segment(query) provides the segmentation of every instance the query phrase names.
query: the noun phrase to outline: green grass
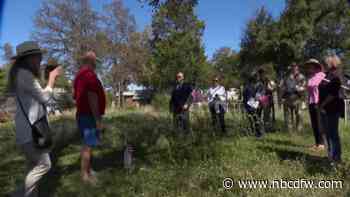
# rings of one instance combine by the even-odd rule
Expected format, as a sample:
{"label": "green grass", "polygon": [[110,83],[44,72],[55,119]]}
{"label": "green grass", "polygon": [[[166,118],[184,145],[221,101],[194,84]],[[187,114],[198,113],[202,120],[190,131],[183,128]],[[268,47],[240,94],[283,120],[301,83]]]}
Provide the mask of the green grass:
{"label": "green grass", "polygon": [[[240,120],[236,113],[228,114],[227,120],[230,134],[226,137],[215,134],[209,124],[207,112],[203,111],[192,115],[193,135],[189,136],[180,135],[172,128],[170,116],[167,112],[158,112],[148,108],[140,110],[115,112],[108,113],[105,121],[107,129],[103,139],[105,146],[98,148],[95,152],[93,165],[98,173],[100,184],[96,187],[92,187],[82,184],[80,180],[80,161],[79,156],[80,146],[79,135],[76,130],[73,115],[68,115],[52,119],[57,144],[51,155],[53,163],[53,168],[43,182],[42,192],[43,196],[62,197],[99,197],[110,196],[135,197],[142,196],[151,197],[164,196],[175,197],[254,196],[318,196],[350,196],[349,179],[350,156],[349,129],[341,126],[341,134],[344,164],[335,169],[330,166],[325,157],[325,152],[318,153],[310,151],[306,147],[314,142],[310,128],[306,125],[302,133],[291,133],[281,130],[274,133],[269,133],[262,140],[258,140],[246,131],[247,124],[245,120]],[[13,124],[9,123],[0,125],[0,197],[12,191],[23,179],[25,167],[24,159],[16,147]],[[221,183],[225,177],[230,177],[236,180],[243,179],[307,179],[318,180],[327,179],[344,180],[344,189],[240,189],[224,190]],[[130,173],[123,168],[122,157],[122,150],[126,140],[135,146],[135,168]]]}

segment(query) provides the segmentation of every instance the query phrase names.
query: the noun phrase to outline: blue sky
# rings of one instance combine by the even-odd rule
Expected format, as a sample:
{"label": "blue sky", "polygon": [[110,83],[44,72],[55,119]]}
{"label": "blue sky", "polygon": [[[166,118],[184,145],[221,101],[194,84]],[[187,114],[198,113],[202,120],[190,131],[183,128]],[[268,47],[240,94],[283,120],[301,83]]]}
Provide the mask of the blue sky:
{"label": "blue sky", "polygon": [[[227,46],[239,51],[240,39],[246,23],[254,14],[259,7],[264,6],[271,12],[274,17],[278,17],[285,6],[285,0],[199,0],[199,5],[196,10],[197,13],[200,19],[205,21],[206,25],[203,40],[207,56],[210,58],[217,48]],[[40,6],[41,0],[0,0],[0,2],[5,2],[3,12],[0,16],[2,19],[0,30],[0,46],[7,42],[11,43],[14,46],[23,41],[30,39],[30,35],[34,28],[33,25],[33,19],[36,12]],[[151,24],[151,9],[147,6],[143,6],[136,0],[124,0],[124,4],[130,9],[131,13],[135,15],[137,24],[139,30],[143,30],[144,27]],[[101,9],[101,4],[111,1],[109,0],[90,0],[95,9]]]}

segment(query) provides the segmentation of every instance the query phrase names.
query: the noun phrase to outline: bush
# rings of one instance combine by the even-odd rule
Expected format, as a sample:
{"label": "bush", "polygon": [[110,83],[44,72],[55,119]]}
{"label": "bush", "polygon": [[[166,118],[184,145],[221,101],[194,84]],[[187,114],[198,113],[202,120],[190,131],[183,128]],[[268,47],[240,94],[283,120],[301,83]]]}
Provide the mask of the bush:
{"label": "bush", "polygon": [[158,93],[154,95],[154,98],[153,96],[151,103],[153,107],[157,110],[163,110],[168,111],[169,109],[169,107],[170,95],[165,93]]}
{"label": "bush", "polygon": [[67,110],[74,108],[75,106],[73,98],[72,93],[64,93],[59,96],[57,104],[60,109]]}
{"label": "bush", "polygon": [[111,106],[114,99],[114,96],[112,92],[111,91],[107,91],[106,94],[106,103],[107,101],[106,105],[108,106]]}
{"label": "bush", "polygon": [[1,112],[0,110],[0,123],[4,123],[10,121],[11,119],[11,115],[7,112]]}

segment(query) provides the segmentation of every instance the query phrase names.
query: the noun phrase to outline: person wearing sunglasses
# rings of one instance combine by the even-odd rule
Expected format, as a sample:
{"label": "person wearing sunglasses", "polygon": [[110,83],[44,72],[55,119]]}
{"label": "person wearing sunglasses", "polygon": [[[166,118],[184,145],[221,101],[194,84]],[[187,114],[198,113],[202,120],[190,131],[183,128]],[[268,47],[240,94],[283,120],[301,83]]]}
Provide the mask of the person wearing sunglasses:
{"label": "person wearing sunglasses", "polygon": [[189,134],[190,128],[190,119],[189,110],[192,102],[192,98],[191,94],[193,90],[192,86],[189,84],[184,82],[184,75],[182,72],[178,72],[176,76],[176,84],[172,91],[171,96],[169,109],[170,107],[170,112],[173,114],[175,127],[184,131]]}

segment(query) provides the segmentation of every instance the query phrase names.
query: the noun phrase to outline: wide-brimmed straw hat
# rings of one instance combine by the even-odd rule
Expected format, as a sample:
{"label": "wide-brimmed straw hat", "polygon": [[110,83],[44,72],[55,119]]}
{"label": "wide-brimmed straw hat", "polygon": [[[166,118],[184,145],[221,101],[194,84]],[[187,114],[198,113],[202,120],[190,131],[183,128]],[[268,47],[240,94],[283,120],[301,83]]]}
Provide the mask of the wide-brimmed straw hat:
{"label": "wide-brimmed straw hat", "polygon": [[16,51],[16,55],[11,58],[15,60],[20,58],[23,57],[30,55],[39,54],[43,54],[44,52],[39,46],[37,42],[31,41],[26,41],[22,43],[18,45],[17,44]]}
{"label": "wide-brimmed straw hat", "polygon": [[316,66],[321,69],[323,68],[322,64],[316,59],[310,58],[312,59],[310,59],[306,62],[304,64],[305,66],[312,65]]}

